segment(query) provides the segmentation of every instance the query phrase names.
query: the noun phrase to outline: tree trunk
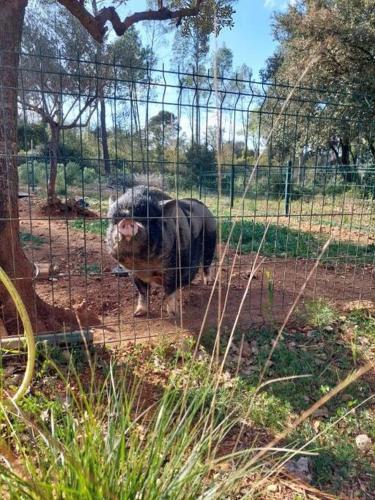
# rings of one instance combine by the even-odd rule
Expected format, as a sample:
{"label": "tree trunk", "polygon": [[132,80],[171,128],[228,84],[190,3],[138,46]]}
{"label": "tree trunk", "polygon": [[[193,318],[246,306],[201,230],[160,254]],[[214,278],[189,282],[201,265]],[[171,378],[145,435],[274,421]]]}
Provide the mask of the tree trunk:
{"label": "tree trunk", "polygon": [[[111,172],[110,163],[108,143],[108,139],[106,123],[106,108],[105,101],[103,93],[104,93],[103,88],[100,88],[99,96],[100,106],[100,125],[101,137],[102,149],[104,164],[104,172],[106,176],[109,176]],[[96,0],[92,0],[92,4],[94,15],[98,15],[98,9]],[[102,46],[98,46],[97,54],[99,61],[102,61],[102,57],[103,53]]]}
{"label": "tree trunk", "polygon": [[48,204],[51,205],[55,204],[57,200],[56,191],[57,165],[58,167],[58,151],[60,140],[60,127],[56,124],[50,124],[50,128],[51,136],[49,143],[50,167],[50,172],[47,191]]}
{"label": "tree trunk", "polygon": [[106,176],[109,176],[111,172],[108,143],[108,137],[106,123],[106,109],[105,100],[102,94],[100,97],[100,121],[101,137],[102,149],[104,164],[104,172]]}
{"label": "tree trunk", "polygon": [[[0,0],[0,152],[0,265],[13,281],[26,307],[35,331],[53,329],[56,325],[54,309],[43,302],[35,293],[32,280],[33,272],[32,266],[26,257],[22,249],[19,238],[18,183],[17,160],[17,93],[19,54],[24,16],[27,0]],[[2,322],[8,333],[18,333],[19,323],[15,307],[6,290],[0,284],[0,311]]]}
{"label": "tree trunk", "polygon": [[345,139],[340,139],[341,152],[341,156],[342,174],[346,182],[351,183],[357,181],[357,174],[355,171],[355,166],[350,164],[350,155],[351,149],[349,140],[344,138]]}
{"label": "tree trunk", "polygon": [[343,165],[349,165],[350,163],[350,143],[347,141],[340,140],[341,144],[342,153],[341,157],[341,161]]}
{"label": "tree trunk", "polygon": [[304,185],[306,173],[306,155],[304,151],[302,150],[299,157],[299,183],[300,185]]}
{"label": "tree trunk", "polygon": [[370,151],[373,157],[375,163],[375,143],[368,138],[367,140],[368,142]]}

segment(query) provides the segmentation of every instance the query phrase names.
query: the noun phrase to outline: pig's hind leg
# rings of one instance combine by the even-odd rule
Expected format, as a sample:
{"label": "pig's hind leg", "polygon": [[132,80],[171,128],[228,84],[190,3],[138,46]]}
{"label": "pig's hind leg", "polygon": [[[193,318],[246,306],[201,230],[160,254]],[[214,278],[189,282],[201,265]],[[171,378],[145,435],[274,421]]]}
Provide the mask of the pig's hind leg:
{"label": "pig's hind leg", "polygon": [[205,236],[203,243],[203,281],[204,285],[212,284],[213,279],[213,273],[211,267],[212,262],[214,257],[216,246],[216,231],[207,233],[206,231]]}
{"label": "pig's hind leg", "polygon": [[149,300],[149,294],[150,288],[148,284],[137,278],[134,278],[134,283],[138,291],[138,299],[137,306],[134,313],[135,317],[145,316],[148,312]]}

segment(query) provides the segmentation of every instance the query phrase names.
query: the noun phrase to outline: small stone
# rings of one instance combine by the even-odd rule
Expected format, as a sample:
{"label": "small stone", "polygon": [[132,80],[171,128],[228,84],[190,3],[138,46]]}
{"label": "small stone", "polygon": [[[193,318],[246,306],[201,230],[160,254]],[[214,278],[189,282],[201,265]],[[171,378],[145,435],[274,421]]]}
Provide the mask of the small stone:
{"label": "small stone", "polygon": [[312,475],[310,471],[311,467],[310,466],[310,459],[307,457],[301,457],[296,460],[292,460],[288,461],[285,465],[286,469],[300,477],[303,481],[311,482],[312,478]]}
{"label": "small stone", "polygon": [[315,420],[312,425],[315,432],[317,433],[319,430],[320,424],[321,426],[321,421],[317,420]]}
{"label": "small stone", "polygon": [[314,413],[314,417],[320,417],[327,418],[329,417],[329,413],[327,408],[323,406],[323,407],[317,409]]}
{"label": "small stone", "polygon": [[243,356],[249,356],[251,353],[251,348],[249,343],[246,340],[243,342],[242,351]]}
{"label": "small stone", "polygon": [[278,490],[278,486],[274,484],[272,484],[267,487],[267,491],[272,492],[277,492]]}
{"label": "small stone", "polygon": [[356,436],[355,440],[357,447],[360,451],[367,451],[371,448],[372,444],[372,441],[370,437],[365,434],[361,434],[357,436]]}
{"label": "small stone", "polygon": [[353,396],[349,394],[344,394],[341,396],[341,400],[344,402],[352,401],[353,400]]}

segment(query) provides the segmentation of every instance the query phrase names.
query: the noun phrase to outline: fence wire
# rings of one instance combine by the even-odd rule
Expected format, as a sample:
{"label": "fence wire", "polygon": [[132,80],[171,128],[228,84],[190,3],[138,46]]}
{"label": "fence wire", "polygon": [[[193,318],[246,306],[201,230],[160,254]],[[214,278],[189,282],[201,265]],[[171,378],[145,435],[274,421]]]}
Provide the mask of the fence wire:
{"label": "fence wire", "polygon": [[[367,140],[375,125],[362,109],[365,96],[357,96],[357,105],[347,98],[349,94],[332,96],[329,89],[298,86],[284,109],[284,102],[293,85],[219,77],[216,90],[212,75],[152,68],[125,67],[118,64],[50,57],[38,54],[22,54],[18,90],[18,150],[17,159],[20,187],[20,240],[35,269],[35,289],[50,304],[71,308],[85,300],[97,341],[105,343],[150,338],[156,336],[199,331],[212,287],[198,276],[182,289],[178,318],[169,318],[163,310],[163,287],[151,287],[144,316],[135,317],[139,303],[130,270],[119,267],[107,250],[106,232],[113,219],[108,213],[110,195],[117,199],[125,192],[136,193],[137,185],[161,189],[173,199],[199,199],[208,207],[221,227],[222,245],[228,241],[234,216],[240,218],[233,231],[222,274],[222,285],[227,287],[233,271],[223,324],[232,324],[266,226],[270,224],[261,252],[265,261],[250,288],[239,324],[240,328],[249,328],[256,323],[274,324],[285,314],[328,237],[332,242],[305,294],[305,300],[322,299],[341,303],[352,300],[375,298],[375,213],[375,161]],[[154,272],[152,260],[159,242],[149,238],[153,247],[146,250],[134,247],[132,257],[137,274]],[[192,264],[194,215],[190,213],[188,235],[190,248],[188,260],[173,259],[177,274]],[[218,298],[215,294],[206,328],[214,328],[217,321]],[[262,158],[243,200],[243,194],[260,153]],[[221,159],[221,179],[217,174],[218,153]],[[149,226],[153,217],[147,204],[147,217]],[[265,145],[265,139],[273,127],[272,139]],[[173,223],[165,216],[162,222],[167,225]]]}

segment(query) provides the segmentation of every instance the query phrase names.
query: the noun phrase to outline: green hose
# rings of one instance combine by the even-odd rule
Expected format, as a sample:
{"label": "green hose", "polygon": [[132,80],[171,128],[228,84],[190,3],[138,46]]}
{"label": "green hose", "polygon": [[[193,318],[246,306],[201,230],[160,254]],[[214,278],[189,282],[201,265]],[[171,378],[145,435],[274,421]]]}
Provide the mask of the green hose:
{"label": "green hose", "polygon": [[24,376],[21,384],[14,396],[10,399],[14,402],[17,402],[27,391],[31,382],[33,375],[35,363],[35,340],[29,316],[22,300],[12,282],[2,268],[0,266],[0,280],[7,290],[15,305],[23,325],[27,348],[27,364]]}

